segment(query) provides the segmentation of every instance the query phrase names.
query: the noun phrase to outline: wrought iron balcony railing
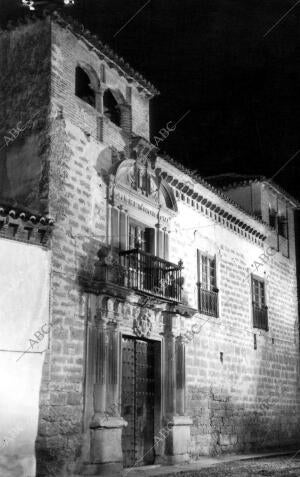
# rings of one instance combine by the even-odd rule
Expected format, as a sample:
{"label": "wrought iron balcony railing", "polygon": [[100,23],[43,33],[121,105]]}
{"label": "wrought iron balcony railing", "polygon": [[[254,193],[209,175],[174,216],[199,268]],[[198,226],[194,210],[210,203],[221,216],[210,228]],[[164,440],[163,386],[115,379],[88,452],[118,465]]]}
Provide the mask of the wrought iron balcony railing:
{"label": "wrought iron balcony railing", "polygon": [[123,282],[124,286],[175,302],[181,302],[182,276],[181,278],[182,262],[177,265],[160,258],[144,252],[138,249],[120,252],[120,264],[124,272]]}
{"label": "wrought iron balcony railing", "polygon": [[253,303],[253,326],[256,328],[263,329],[267,331],[268,331],[268,310],[267,306],[265,306],[259,307],[257,304]]}
{"label": "wrought iron balcony railing", "polygon": [[205,289],[201,287],[201,284],[198,284],[198,307],[200,312],[207,315],[211,316],[218,317],[218,292],[216,288],[215,291],[210,291]]}

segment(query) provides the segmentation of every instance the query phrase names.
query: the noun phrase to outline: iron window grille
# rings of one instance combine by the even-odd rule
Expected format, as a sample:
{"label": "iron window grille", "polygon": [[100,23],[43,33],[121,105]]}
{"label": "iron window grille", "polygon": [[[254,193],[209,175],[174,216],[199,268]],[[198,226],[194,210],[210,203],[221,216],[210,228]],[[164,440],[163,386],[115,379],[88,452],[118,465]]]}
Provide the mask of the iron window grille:
{"label": "iron window grille", "polygon": [[197,258],[198,268],[197,272],[198,276],[197,288],[198,292],[198,308],[201,313],[211,316],[218,317],[218,290],[216,280],[216,258],[207,255],[201,254],[199,250],[197,252]]}
{"label": "iron window grille", "polygon": [[253,323],[253,327],[261,329],[268,331],[268,308],[266,304],[265,282],[258,278],[252,276],[252,305]]}

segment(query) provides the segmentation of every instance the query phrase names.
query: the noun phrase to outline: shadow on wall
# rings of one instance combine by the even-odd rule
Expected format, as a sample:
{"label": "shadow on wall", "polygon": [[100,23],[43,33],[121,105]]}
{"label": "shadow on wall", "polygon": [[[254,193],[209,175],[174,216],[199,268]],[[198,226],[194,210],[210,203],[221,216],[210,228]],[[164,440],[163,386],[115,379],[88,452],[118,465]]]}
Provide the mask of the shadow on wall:
{"label": "shadow on wall", "polygon": [[33,212],[42,214],[47,212],[48,202],[47,196],[48,192],[47,180],[46,176],[47,172],[47,167],[42,158],[42,152],[43,146],[41,143],[41,136],[36,134],[25,138],[20,138],[0,151],[0,198],[13,204],[28,208]]}

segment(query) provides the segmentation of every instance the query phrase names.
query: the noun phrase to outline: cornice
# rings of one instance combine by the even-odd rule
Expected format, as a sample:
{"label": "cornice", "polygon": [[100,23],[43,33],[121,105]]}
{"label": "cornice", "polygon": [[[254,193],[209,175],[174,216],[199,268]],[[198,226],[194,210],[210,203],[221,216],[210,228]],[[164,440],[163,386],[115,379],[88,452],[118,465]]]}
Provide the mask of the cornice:
{"label": "cornice", "polygon": [[[165,161],[165,165],[160,163],[161,167],[157,167],[156,171],[169,185],[175,189],[176,200],[182,200],[193,208],[218,224],[227,228],[233,232],[236,232],[244,238],[262,247],[267,237],[266,233],[270,228],[256,216],[249,214],[217,189],[210,186],[197,175],[192,173],[188,173],[184,166],[179,168],[177,164],[170,164],[174,167],[169,167],[169,163],[163,158],[159,159]],[[194,189],[199,183],[206,189],[213,193],[206,197]],[[224,206],[217,202],[218,197],[225,202]],[[187,181],[187,174],[193,181]],[[229,207],[226,211],[226,202],[229,203]],[[213,195],[217,196],[214,201]],[[244,220],[240,215],[244,216]],[[257,227],[254,223],[257,222]]]}
{"label": "cornice", "polygon": [[0,237],[21,242],[44,246],[46,248],[54,225],[54,220],[48,217],[36,215],[20,209],[0,205]]}

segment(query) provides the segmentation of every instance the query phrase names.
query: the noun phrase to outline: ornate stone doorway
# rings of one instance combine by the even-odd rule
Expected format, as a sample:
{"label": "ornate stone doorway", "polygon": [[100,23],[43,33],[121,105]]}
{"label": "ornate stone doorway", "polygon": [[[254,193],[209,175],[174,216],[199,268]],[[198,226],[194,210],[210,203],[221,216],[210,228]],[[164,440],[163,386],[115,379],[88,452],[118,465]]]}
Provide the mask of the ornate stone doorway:
{"label": "ornate stone doorway", "polygon": [[159,356],[156,352],[156,346],[161,345],[153,341],[139,339],[132,337],[122,336],[122,396],[121,401],[122,417],[129,425],[123,429],[122,439],[123,461],[125,467],[149,465],[154,463],[155,455],[154,443],[155,413],[155,399],[156,393],[160,394],[160,390],[155,388],[160,384],[155,379],[156,362]]}
{"label": "ornate stone doorway", "polygon": [[185,346],[180,334],[184,332],[184,317],[162,303],[146,306],[146,302],[135,295],[128,300],[90,293],[87,300],[87,328],[84,433],[82,472],[86,475],[121,475],[123,466],[127,468],[155,464],[175,464],[188,461],[191,418],[185,415]]}

